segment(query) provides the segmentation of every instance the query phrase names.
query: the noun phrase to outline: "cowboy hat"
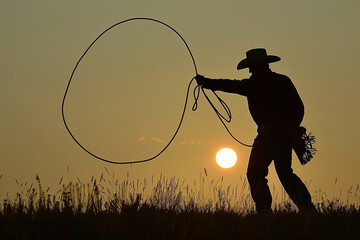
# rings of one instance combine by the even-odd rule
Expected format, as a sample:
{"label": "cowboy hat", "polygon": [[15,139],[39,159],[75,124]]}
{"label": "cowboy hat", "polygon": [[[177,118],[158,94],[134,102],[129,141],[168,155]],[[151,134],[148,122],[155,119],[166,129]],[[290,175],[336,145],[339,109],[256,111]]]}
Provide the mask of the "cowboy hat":
{"label": "cowboy hat", "polygon": [[267,53],[265,49],[261,48],[255,48],[257,49],[252,49],[246,52],[246,58],[240,61],[237,66],[237,70],[243,69],[255,65],[265,63],[271,63],[275,62],[280,61],[281,58],[277,56],[269,55],[267,55]]}

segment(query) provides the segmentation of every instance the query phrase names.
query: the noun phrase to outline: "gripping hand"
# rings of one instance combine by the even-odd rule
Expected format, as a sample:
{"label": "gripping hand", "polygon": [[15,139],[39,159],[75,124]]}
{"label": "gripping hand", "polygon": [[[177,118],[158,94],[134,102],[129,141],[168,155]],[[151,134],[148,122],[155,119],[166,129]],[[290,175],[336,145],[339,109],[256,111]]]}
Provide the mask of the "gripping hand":
{"label": "gripping hand", "polygon": [[204,82],[206,78],[202,75],[197,74],[195,78],[196,80],[198,85],[203,85]]}

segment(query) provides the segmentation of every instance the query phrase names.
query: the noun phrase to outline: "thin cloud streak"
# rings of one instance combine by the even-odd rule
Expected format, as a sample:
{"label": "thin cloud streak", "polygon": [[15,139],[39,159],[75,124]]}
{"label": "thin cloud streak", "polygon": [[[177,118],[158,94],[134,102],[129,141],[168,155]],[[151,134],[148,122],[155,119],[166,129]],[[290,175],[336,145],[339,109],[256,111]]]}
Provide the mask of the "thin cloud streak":
{"label": "thin cloud streak", "polygon": [[[151,141],[158,143],[165,143],[165,141],[159,138],[153,137],[151,137],[150,140]],[[137,142],[149,141],[149,140],[142,136],[143,137],[139,137],[137,140]]]}
{"label": "thin cloud streak", "polygon": [[205,144],[209,144],[207,143],[202,141],[196,140],[198,141],[192,140],[190,141],[183,141],[175,144],[178,145],[188,145],[188,144],[192,145],[196,144],[200,145]]}
{"label": "thin cloud streak", "polygon": [[[209,144],[209,143],[199,140],[191,140],[189,141],[183,141],[175,143],[173,144],[178,145],[198,145]],[[142,136],[137,139],[137,142],[152,141],[158,143],[165,143],[165,141],[161,139],[156,137],[152,137],[149,139]]]}
{"label": "thin cloud streak", "polygon": [[151,140],[156,142],[159,143],[164,143],[165,141],[161,139],[153,137],[152,136]]}
{"label": "thin cloud streak", "polygon": [[139,142],[146,140],[145,139],[145,137],[141,137],[136,140]]}

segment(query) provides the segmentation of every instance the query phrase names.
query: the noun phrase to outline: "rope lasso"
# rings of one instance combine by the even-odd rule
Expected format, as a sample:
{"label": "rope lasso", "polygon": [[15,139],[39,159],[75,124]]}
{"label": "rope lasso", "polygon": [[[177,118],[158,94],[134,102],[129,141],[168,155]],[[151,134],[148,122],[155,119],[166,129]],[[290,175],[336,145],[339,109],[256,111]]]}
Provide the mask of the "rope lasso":
{"label": "rope lasso", "polygon": [[197,102],[200,94],[200,89],[208,102],[218,117],[220,121],[225,128],[229,135],[237,142],[242,145],[246,147],[252,147],[252,145],[246,144],[237,139],[231,132],[228,128],[225,122],[230,123],[232,119],[232,115],[230,109],[226,103],[221,99],[215,91],[211,90],[211,91],[215,96],[225,111],[227,118],[218,111],[218,110],[211,101],[209,97],[207,95],[204,89],[201,85],[197,85],[194,90],[194,94],[193,95],[195,100],[194,104],[192,108],[193,111],[196,111],[198,104]]}
{"label": "rope lasso", "polygon": [[[173,28],[167,24],[161,21],[151,18],[147,18],[140,17],[136,18],[130,18],[116,23],[111,26],[102,32],[89,46],[84,52],[79,59],[76,64],[70,76],[63,98],[61,108],[62,115],[62,119],[66,129],[70,135],[77,145],[90,155],[102,161],[113,164],[129,164],[142,163],[150,161],[156,158],[162,154],[170,145],[176,136],[182,124],[185,114],[191,85],[195,78],[195,77],[191,79],[187,88],[185,102],[182,114],[180,119],[179,124],[175,132],[172,137],[164,148],[157,154],[153,157],[141,160],[131,161],[125,161],[119,162],[106,159],[99,156],[91,152],[82,145],[75,137],[71,131],[66,121],[65,116],[64,109],[66,97],[72,80],[75,73],[81,61],[94,44],[106,33],[110,30],[119,25],[131,21],[141,20],[148,21],[158,23],[170,29],[178,35],[186,47],[191,58],[194,66],[195,76],[198,75],[197,68],[193,55],[187,43],[183,37]],[[199,98],[200,90],[201,89],[204,95],[226,129],[231,136],[238,142],[245,146],[251,147],[252,146],[243,143],[236,139],[231,133],[227,127],[223,120],[227,122],[231,122],[231,113],[229,108],[223,100],[213,91],[213,92],[221,104],[228,116],[228,119],[223,116],[216,108],[212,103],[206,94],[201,85],[197,85],[194,90],[194,97],[195,101],[192,110],[195,111],[198,105],[197,103]]]}

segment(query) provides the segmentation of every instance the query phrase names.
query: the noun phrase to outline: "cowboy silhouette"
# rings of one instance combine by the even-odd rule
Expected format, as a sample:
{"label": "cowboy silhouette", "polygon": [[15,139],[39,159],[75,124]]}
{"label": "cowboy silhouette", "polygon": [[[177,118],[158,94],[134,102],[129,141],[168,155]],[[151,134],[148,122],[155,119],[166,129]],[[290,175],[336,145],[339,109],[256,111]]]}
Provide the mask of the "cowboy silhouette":
{"label": "cowboy silhouette", "polygon": [[280,61],[280,57],[277,56],[267,55],[266,49],[258,48],[247,51],[246,58],[240,61],[237,66],[238,70],[248,68],[251,75],[249,79],[238,80],[216,79],[210,79],[200,75],[196,76],[197,83],[203,87],[214,91],[218,90],[226,92],[239,94],[247,97],[249,110],[253,119],[258,126],[257,130],[258,134],[254,141],[249,161],[247,172],[247,176],[249,183],[252,197],[256,205],[256,210],[258,214],[267,214],[272,212],[271,208],[272,198],[267,182],[268,168],[273,159],[277,174],[285,190],[301,212],[315,212],[316,210],[311,200],[311,196],[308,191],[305,185],[297,175],[293,173],[292,165],[292,152],[295,133],[299,131],[300,124],[304,115],[304,105],[295,87],[290,79],[286,76],[271,71],[268,64]]}

